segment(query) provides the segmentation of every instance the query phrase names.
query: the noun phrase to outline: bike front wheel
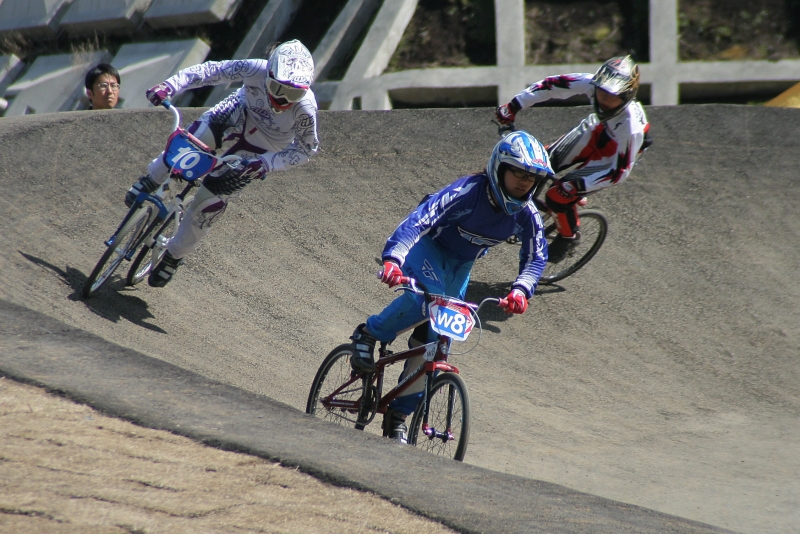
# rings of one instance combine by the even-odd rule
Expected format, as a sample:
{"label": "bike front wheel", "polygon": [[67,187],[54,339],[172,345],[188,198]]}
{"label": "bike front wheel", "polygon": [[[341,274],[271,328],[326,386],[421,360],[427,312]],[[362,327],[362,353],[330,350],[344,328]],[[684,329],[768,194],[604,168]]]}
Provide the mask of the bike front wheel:
{"label": "bike front wheel", "polygon": [[153,211],[153,206],[141,206],[130,218],[116,234],[114,244],[108,247],[103,254],[85,283],[82,292],[83,298],[88,298],[94,295],[111,277],[119,265],[139,243]]}
{"label": "bike front wheel", "polygon": [[174,236],[177,230],[177,215],[173,214],[164,223],[155,235],[153,245],[143,247],[134,260],[128,272],[126,281],[127,285],[132,286],[136,285],[148,277],[153,268],[158,264],[163,257],[166,251],[165,243]]}
{"label": "bike front wheel", "polygon": [[[589,262],[600,249],[607,235],[608,225],[605,215],[595,210],[585,210],[579,212],[581,238],[579,243],[568,252],[565,259],[557,263],[547,263],[540,279],[540,283],[548,284],[559,281],[575,273]],[[558,233],[553,222],[545,230],[548,244]]]}
{"label": "bike front wheel", "polygon": [[425,403],[420,403],[413,416],[409,430],[408,443],[440,456],[446,456],[461,462],[466,454],[470,430],[470,404],[466,384],[460,376],[454,373],[447,372],[440,375],[433,380],[430,394],[427,427],[423,423]]}
{"label": "bike front wheel", "polygon": [[361,401],[364,375],[352,370],[350,360],[352,353],[352,344],[344,344],[337,347],[324,359],[317,372],[311,387],[307,402],[306,413],[340,425],[347,426],[363,427],[359,413],[362,408]]}

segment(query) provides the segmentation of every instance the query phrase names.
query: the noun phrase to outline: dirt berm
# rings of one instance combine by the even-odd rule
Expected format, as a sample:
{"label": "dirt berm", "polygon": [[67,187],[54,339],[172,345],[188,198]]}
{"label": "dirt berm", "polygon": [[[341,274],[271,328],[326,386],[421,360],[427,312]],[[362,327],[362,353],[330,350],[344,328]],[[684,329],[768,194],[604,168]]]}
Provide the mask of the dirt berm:
{"label": "dirt berm", "polygon": [[[123,193],[164,145],[172,116],[164,110],[63,113],[0,120],[0,370],[0,374],[51,388],[112,415],[293,466],[328,481],[376,493],[411,510],[465,532],[701,532],[789,533],[800,523],[800,312],[797,146],[800,138],[800,110],[736,106],[649,107],[655,142],[626,183],[590,198],[590,206],[608,215],[611,232],[597,257],[583,270],[555,286],[541,286],[525,315],[508,318],[493,310],[483,313],[484,331],[477,349],[453,358],[470,388],[473,428],[465,464],[450,462],[351,429],[339,429],[301,414],[316,368],[330,349],[346,340],[354,326],[394,297],[374,276],[385,238],[423,195],[483,166],[498,134],[489,109],[320,113],[321,152],[306,166],[251,184],[172,283],[162,290],[112,280],[94,299],[82,300],[79,292],[124,211]],[[516,248],[502,244],[476,264],[468,299],[505,294],[516,271]],[[589,111],[583,107],[523,111],[518,123],[543,141],[553,141]],[[12,461],[0,441],[0,465]],[[186,122],[201,110],[185,109]]]}

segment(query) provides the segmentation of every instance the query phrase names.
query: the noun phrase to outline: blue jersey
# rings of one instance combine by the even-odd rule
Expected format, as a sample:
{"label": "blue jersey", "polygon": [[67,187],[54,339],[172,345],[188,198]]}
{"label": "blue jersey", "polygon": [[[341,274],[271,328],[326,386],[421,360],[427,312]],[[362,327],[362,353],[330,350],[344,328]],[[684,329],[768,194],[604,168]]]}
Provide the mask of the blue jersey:
{"label": "blue jersey", "polygon": [[481,173],[459,179],[437,192],[428,196],[403,220],[387,242],[382,255],[383,260],[393,260],[402,265],[410,249],[422,236],[427,235],[448,255],[458,260],[473,261],[482,256],[492,247],[515,235],[521,240],[519,274],[513,286],[523,290],[528,298],[532,296],[547,260],[547,248],[541,217],[532,202],[515,215],[508,215],[491,201],[487,174]]}

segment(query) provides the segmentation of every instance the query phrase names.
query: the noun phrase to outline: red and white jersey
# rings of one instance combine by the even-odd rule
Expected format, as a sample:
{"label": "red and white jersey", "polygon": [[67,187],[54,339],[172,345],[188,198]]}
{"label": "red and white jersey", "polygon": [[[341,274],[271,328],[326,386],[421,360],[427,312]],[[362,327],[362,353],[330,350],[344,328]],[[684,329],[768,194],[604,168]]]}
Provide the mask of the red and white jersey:
{"label": "red and white jersey", "polygon": [[[575,164],[580,164],[564,178],[575,182],[580,193],[589,193],[624,181],[630,173],[637,159],[646,147],[645,139],[650,127],[643,108],[638,101],[633,100],[612,118],[601,121],[594,112],[572,130],[550,145],[551,160],[554,170],[558,172]],[[514,97],[521,109],[552,100],[563,100],[580,95],[586,95],[594,106],[594,86],[590,83],[594,75],[586,73],[577,73],[549,77],[532,85]]]}

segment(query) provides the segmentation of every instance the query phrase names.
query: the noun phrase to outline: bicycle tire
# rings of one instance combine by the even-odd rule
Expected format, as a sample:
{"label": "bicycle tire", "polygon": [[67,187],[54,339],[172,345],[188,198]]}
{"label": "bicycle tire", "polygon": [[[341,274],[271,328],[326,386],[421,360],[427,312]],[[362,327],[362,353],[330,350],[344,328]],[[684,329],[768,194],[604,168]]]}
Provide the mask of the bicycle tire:
{"label": "bicycle tire", "polygon": [[[581,239],[580,243],[568,253],[566,258],[558,263],[547,263],[539,281],[544,284],[551,284],[572,275],[584,266],[594,257],[601,247],[607,235],[608,225],[606,218],[601,212],[594,210],[584,210],[579,212]],[[555,224],[551,224],[544,230],[549,244],[557,234]]]}
{"label": "bicycle tire", "polygon": [[[155,257],[151,254],[153,247],[148,246],[144,246],[132,263],[127,275],[126,282],[127,286],[134,286],[141,282],[148,277],[154,266],[158,264],[166,251],[166,248],[162,248]],[[165,235],[169,238],[172,238],[177,230],[177,214],[175,213],[166,220],[153,237],[155,243],[161,235]]]}
{"label": "bicycle tire", "polygon": [[[415,411],[409,428],[408,443],[436,455],[447,456],[457,461],[463,461],[468,445],[470,430],[470,403],[465,382],[460,376],[454,373],[449,372],[438,375],[433,381],[430,396],[430,407],[428,417],[429,426],[438,430],[449,430],[454,439],[446,440],[439,437],[429,436],[422,432],[423,404],[422,401]],[[447,409],[452,401],[452,410]]]}
{"label": "bicycle tire", "polygon": [[141,236],[150,218],[153,208],[152,206],[141,206],[117,233],[115,244],[107,248],[84,284],[82,294],[84,298],[90,298],[108,281],[124,258],[128,255],[132,248],[138,245]]}
{"label": "bicycle tire", "polygon": [[[351,379],[353,372],[350,363],[352,344],[344,344],[337,347],[327,355],[318,369],[310,390],[306,407],[307,414],[344,426],[352,425],[358,429],[360,415],[358,409],[351,411],[335,408],[329,409],[322,405],[319,398],[324,398],[330,395],[339,387]],[[337,399],[352,402],[361,400],[363,386],[363,380],[356,380],[352,385],[338,394]]]}

